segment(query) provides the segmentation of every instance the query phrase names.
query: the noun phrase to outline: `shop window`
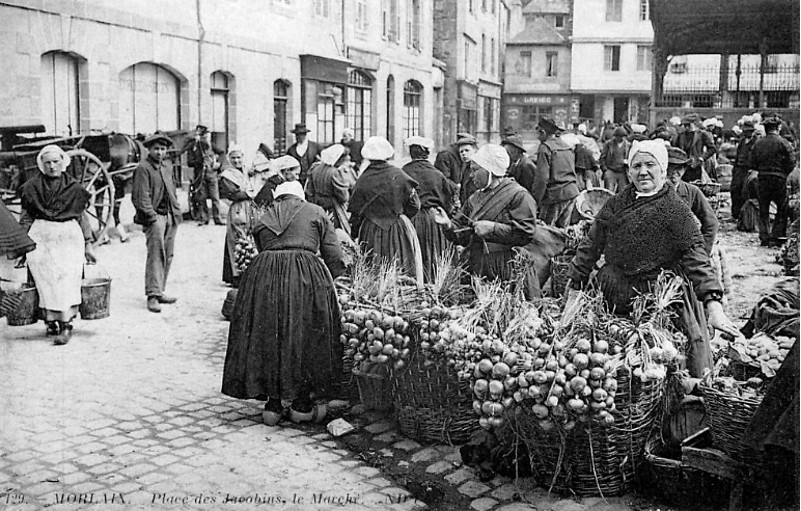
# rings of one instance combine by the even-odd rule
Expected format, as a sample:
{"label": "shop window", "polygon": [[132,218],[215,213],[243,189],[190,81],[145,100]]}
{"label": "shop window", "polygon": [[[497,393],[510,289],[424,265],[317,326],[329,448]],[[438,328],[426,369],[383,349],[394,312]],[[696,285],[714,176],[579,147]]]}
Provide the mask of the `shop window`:
{"label": "shop window", "polygon": [[408,80],[404,86],[404,139],[411,136],[422,135],[421,123],[422,119],[420,113],[421,107],[422,85],[414,80]]}
{"label": "shop window", "polygon": [[335,133],[343,128],[344,118],[344,90],[341,86],[323,82],[318,83],[317,106],[317,141],[325,145],[335,143]]}
{"label": "shop window", "polygon": [[215,71],[211,76],[211,131],[224,133],[225,148],[229,145],[232,137],[230,119],[230,106],[232,97],[233,77],[228,73],[221,71]]}
{"label": "shop window", "polygon": [[349,74],[347,110],[347,126],[354,130],[354,135],[357,140],[366,140],[371,134],[372,89],[372,80],[365,74],[354,70]]}
{"label": "shop window", "polygon": [[606,0],[606,18],[605,18],[607,22],[622,22],[622,6],[623,0]]}
{"label": "shop window", "polygon": [[604,71],[620,71],[620,45],[608,45],[604,47]]}
{"label": "shop window", "polygon": [[273,127],[274,135],[273,148],[276,155],[283,155],[287,148],[287,131],[288,109],[288,104],[290,89],[290,83],[282,78],[274,82],[273,98],[274,108],[274,122]]}
{"label": "shop window", "polygon": [[120,90],[120,114],[119,131],[123,133],[151,133],[157,130],[167,131],[180,129],[180,81],[172,72],[161,66],[151,63],[138,63],[123,70],[120,74],[119,80]]}
{"label": "shop window", "polygon": [[46,52],[41,58],[42,94],[41,99],[42,111],[41,109],[42,121],[48,133],[61,136],[69,136],[80,132],[80,83],[79,72],[81,61],[67,52]]}

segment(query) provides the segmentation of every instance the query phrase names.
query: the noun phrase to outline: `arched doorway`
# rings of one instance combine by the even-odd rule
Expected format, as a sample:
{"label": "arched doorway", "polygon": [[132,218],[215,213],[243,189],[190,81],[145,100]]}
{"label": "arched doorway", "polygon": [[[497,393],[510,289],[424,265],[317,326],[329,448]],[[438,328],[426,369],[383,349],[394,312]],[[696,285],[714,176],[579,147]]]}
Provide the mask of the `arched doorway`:
{"label": "arched doorway", "polygon": [[53,51],[42,54],[41,61],[41,118],[47,133],[59,136],[69,136],[80,132],[80,120],[81,116],[80,103],[81,90],[80,77],[80,67],[84,59],[70,53],[59,51]]}
{"label": "arched doorway", "polygon": [[234,98],[234,79],[232,74],[222,71],[215,71],[211,76],[211,117],[210,130],[217,136],[221,138],[220,143],[224,144],[226,151],[232,140],[235,140],[235,127],[232,121],[231,108]]}
{"label": "arched doorway", "polygon": [[180,79],[166,68],[153,63],[142,62],[124,69],[119,76],[120,91],[119,112],[119,131],[123,133],[151,133],[157,130],[167,131],[180,129]]}

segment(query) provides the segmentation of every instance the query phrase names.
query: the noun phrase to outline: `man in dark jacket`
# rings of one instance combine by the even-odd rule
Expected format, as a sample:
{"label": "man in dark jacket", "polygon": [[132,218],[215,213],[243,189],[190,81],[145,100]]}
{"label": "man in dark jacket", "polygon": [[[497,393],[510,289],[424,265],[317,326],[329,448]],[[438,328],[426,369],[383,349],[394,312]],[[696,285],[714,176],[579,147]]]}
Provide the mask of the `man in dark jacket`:
{"label": "man in dark jacket", "polygon": [[689,182],[700,180],[702,175],[702,169],[709,169],[708,161],[715,155],[717,151],[712,135],[707,131],[702,129],[698,126],[699,118],[697,114],[689,114],[682,119],[683,132],[678,134],[672,145],[681,149],[689,156],[689,162],[683,180]]}
{"label": "man in dark jacket", "polygon": [[602,149],[599,163],[603,173],[604,187],[613,192],[621,190],[628,184],[627,165],[628,154],[632,144],[626,139],[627,133],[624,127],[618,126],[614,131],[614,136],[605,142]]}
{"label": "man in dark jacket", "polygon": [[719,229],[719,222],[715,212],[702,192],[697,186],[683,181],[681,176],[685,173],[688,156],[681,149],[670,147],[668,151],[668,166],[667,173],[668,181],[674,185],[679,196],[689,205],[691,210],[700,223],[700,229],[703,236],[707,253],[710,255]]}
{"label": "man in dark jacket", "polygon": [[506,137],[501,143],[501,145],[507,152],[510,159],[510,164],[508,172],[508,176],[513,178],[534,197],[538,204],[544,195],[548,179],[548,175],[537,174],[537,167],[528,157],[520,135],[514,135]]}
{"label": "man in dark jacket", "polygon": [[745,202],[743,188],[750,167],[749,166],[750,154],[757,139],[754,123],[751,121],[745,121],[742,126],[742,136],[737,145],[732,176],[731,188],[730,192],[732,201],[731,213],[733,218],[739,218],[741,210]]}
{"label": "man in dark jacket", "polygon": [[457,141],[446,150],[440,151],[437,155],[434,165],[444,175],[459,187],[459,196],[460,204],[464,204],[467,198],[474,191],[471,179],[470,162],[470,156],[476,152],[477,148],[477,141],[470,133],[461,132],[457,134]]}
{"label": "man in dark jacket", "polygon": [[[785,236],[787,220],[787,214],[785,206],[785,189],[787,176],[791,173],[795,165],[795,156],[791,144],[779,135],[780,120],[773,116],[762,121],[766,131],[766,136],[756,141],[750,154],[749,167],[758,170],[759,208],[759,235],[762,247],[779,244],[779,239]],[[772,232],[770,231],[769,210],[771,201],[776,204],[777,212],[774,220]]]}
{"label": "man in dark jacket", "polygon": [[307,135],[310,131],[304,123],[298,123],[291,132],[295,135],[296,142],[287,149],[287,154],[291,156],[300,162],[300,169],[299,182],[304,186],[309,172],[313,163],[317,160],[321,150],[320,145],[313,141],[307,140]]}
{"label": "man in dark jacket", "polygon": [[575,155],[573,147],[560,139],[559,134],[564,128],[556,124],[553,120],[543,117],[540,121],[538,126],[541,143],[539,147],[537,161],[537,175],[549,176],[542,200],[538,202],[540,217],[545,223],[557,227],[563,228],[569,225],[572,212],[576,198],[579,193],[575,168]]}
{"label": "man in dark jacket", "polygon": [[209,223],[209,214],[207,200],[211,198],[213,220],[216,225],[223,225],[219,207],[219,172],[220,166],[212,149],[210,135],[207,126],[197,125],[195,139],[187,153],[187,164],[194,169],[193,180],[191,186],[191,198],[195,214],[194,219],[198,221],[201,226]]}
{"label": "man in dark jacket", "polygon": [[143,226],[146,239],[147,255],[145,273],[145,290],[148,310],[157,313],[161,311],[161,304],[170,304],[175,302],[176,298],[165,295],[164,291],[173,255],[174,241],[181,215],[171,168],[165,161],[168,147],[172,145],[172,140],[157,131],[143,142],[149,153],[147,158],[138,165],[134,172],[133,179],[132,201],[136,211],[134,222]]}

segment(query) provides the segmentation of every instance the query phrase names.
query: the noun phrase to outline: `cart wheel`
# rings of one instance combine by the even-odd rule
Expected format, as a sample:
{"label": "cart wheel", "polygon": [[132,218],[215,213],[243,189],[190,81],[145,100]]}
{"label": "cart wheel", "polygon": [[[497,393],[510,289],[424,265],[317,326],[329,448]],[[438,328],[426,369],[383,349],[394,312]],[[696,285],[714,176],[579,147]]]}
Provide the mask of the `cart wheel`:
{"label": "cart wheel", "polygon": [[90,192],[91,196],[87,212],[90,218],[90,222],[96,244],[104,239],[113,214],[114,196],[114,185],[108,170],[108,165],[103,163],[93,154],[83,149],[75,149],[67,151],[67,155],[72,159],[68,172]]}

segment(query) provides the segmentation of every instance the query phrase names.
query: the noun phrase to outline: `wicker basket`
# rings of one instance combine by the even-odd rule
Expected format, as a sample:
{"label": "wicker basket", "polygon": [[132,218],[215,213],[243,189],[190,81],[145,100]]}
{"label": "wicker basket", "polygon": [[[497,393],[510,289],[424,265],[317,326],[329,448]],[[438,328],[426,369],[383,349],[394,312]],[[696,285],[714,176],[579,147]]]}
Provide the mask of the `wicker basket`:
{"label": "wicker basket", "polygon": [[435,362],[427,365],[423,356],[418,354],[413,358],[405,369],[391,372],[390,377],[398,426],[402,434],[418,441],[428,443],[458,444],[466,442],[479,428],[478,422],[472,407],[472,394],[467,381],[459,380],[456,373],[445,362]]}
{"label": "wicker basket", "polygon": [[703,489],[704,475],[701,471],[689,467],[676,457],[681,458],[681,451],[674,453],[675,457],[670,457],[668,449],[660,439],[658,435],[654,435],[646,442],[644,459],[648,467],[647,473],[650,490],[661,498],[672,502],[679,501],[691,501],[698,492],[693,490]]}
{"label": "wicker basket", "polygon": [[642,383],[636,379],[631,379],[628,371],[620,370],[617,377],[618,391],[615,397],[616,410],[614,425],[604,426],[591,422],[577,425],[572,431],[565,431],[555,428],[544,432],[533,414],[525,411],[517,417],[518,430],[527,446],[531,457],[532,467],[540,482],[557,491],[569,491],[580,496],[609,496],[620,495],[628,490],[638,467],[644,459],[645,445],[653,430],[664,406],[665,381]]}
{"label": "wicker basket", "polygon": [[743,397],[733,393],[726,392],[716,389],[705,380],[700,386],[704,397],[709,419],[709,425],[712,436],[713,445],[735,459],[750,463],[760,464],[765,460],[756,450],[746,447],[742,442],[745,431],[762,400],[762,396],[755,398]]}
{"label": "wicker basket", "polygon": [[558,297],[563,295],[569,278],[569,273],[574,255],[570,254],[561,254],[552,258],[551,263],[551,289],[553,296]]}
{"label": "wicker basket", "polygon": [[339,381],[339,397],[349,400],[359,398],[359,393],[357,383],[357,377],[354,373],[354,359],[355,349],[345,345],[343,348],[342,367],[341,377]]}
{"label": "wicker basket", "polygon": [[392,401],[391,390],[388,379],[388,369],[386,365],[382,364],[375,364],[368,367],[362,367],[366,370],[361,370],[357,368],[352,368],[352,374],[356,376],[356,380],[361,403],[368,410],[386,411],[392,408]]}

